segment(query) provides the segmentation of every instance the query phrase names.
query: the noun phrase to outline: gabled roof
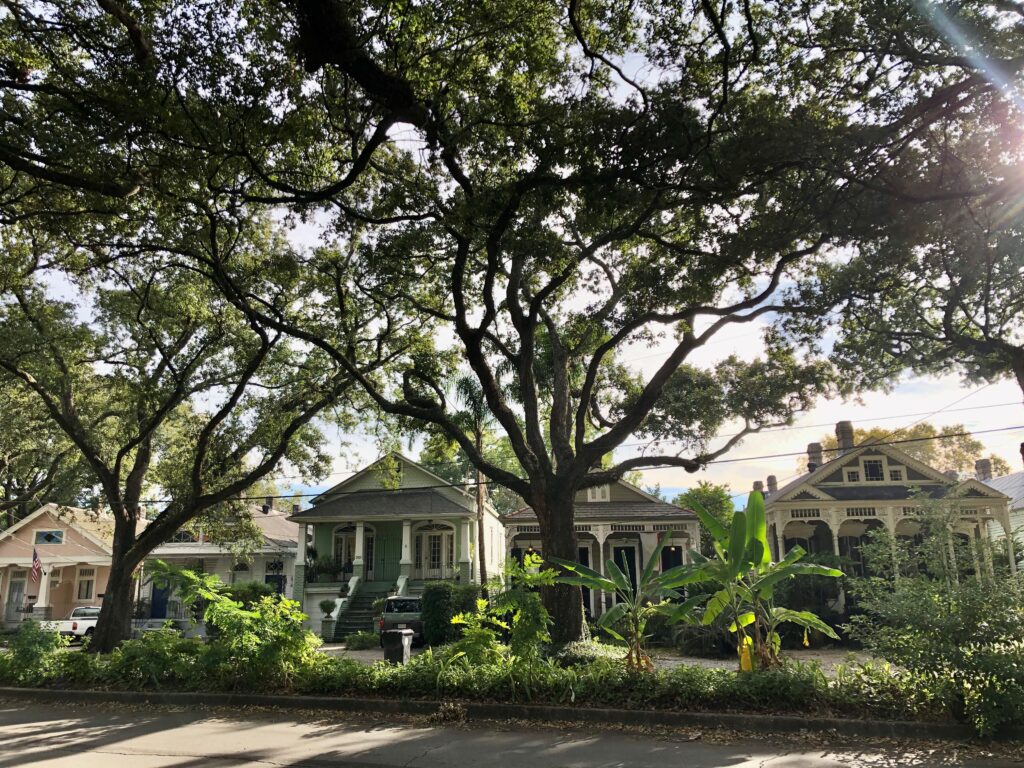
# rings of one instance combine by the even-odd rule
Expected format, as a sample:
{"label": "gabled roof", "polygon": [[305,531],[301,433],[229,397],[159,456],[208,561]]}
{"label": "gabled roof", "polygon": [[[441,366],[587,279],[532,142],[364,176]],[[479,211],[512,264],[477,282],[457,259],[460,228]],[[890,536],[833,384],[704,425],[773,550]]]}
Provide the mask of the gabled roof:
{"label": "gabled roof", "polygon": [[820,488],[814,487],[814,483],[834,472],[851,459],[866,453],[883,454],[905,466],[914,469],[932,480],[932,482],[947,486],[954,484],[953,480],[926,464],[915,459],[895,446],[870,440],[859,444],[853,449],[826,462],[812,472],[807,472],[785,484],[774,493],[764,497],[767,504],[784,501],[795,501],[791,498],[800,489],[817,496],[825,501],[833,497],[830,487],[827,492]]}
{"label": "gabled roof", "polygon": [[[868,482],[848,488],[830,486],[825,490],[814,485],[856,457],[867,452],[886,455],[909,469],[913,469],[928,479],[920,482],[942,486],[942,491],[930,495],[935,496],[945,496],[949,487],[955,485],[956,490],[973,490],[987,496],[998,497],[979,486],[985,486],[972,478],[962,481],[954,481],[939,471],[892,445],[881,444],[871,440],[839,455],[817,468],[794,479],[774,493],[766,496],[766,504],[797,500],[798,495],[809,494],[825,501],[832,500],[845,501],[869,498],[883,500],[890,497],[895,500],[909,498],[908,488],[917,483],[909,482],[904,486],[874,486]],[[862,491],[868,487],[873,494],[866,498]]]}
{"label": "gabled roof", "polygon": [[[463,515],[475,512],[476,500],[473,494],[437,475],[422,465],[397,452],[393,452],[386,457],[380,458],[314,498],[310,507],[289,517],[293,521],[298,522],[342,516],[375,517],[388,517],[398,515]],[[426,486],[404,485],[393,489],[377,487],[352,490],[350,486],[371,472],[386,458],[391,458],[421,474],[431,482]],[[485,501],[487,511],[497,516],[491,504]],[[396,512],[394,502],[401,499],[401,510]]]}
{"label": "gabled roof", "polygon": [[[618,480],[616,484],[626,487],[646,500],[583,502],[578,501],[574,503],[574,518],[576,522],[651,519],[697,519],[696,512],[670,503],[623,480]],[[506,522],[517,522],[536,520],[536,515],[531,507],[525,506],[503,517]]]}
{"label": "gabled roof", "polygon": [[1024,471],[1022,471],[984,481],[986,485],[1004,494],[1010,498],[1010,509],[1012,510],[1024,508]]}
{"label": "gabled roof", "polygon": [[37,518],[48,513],[61,522],[75,529],[85,538],[108,552],[112,552],[114,520],[108,513],[51,503],[46,503],[10,527],[0,532],[0,541],[13,536],[19,530]]}
{"label": "gabled roof", "polygon": [[382,462],[389,458],[393,458],[399,462],[410,466],[432,478],[439,486],[443,486],[464,496],[475,504],[473,495],[437,475],[422,465],[398,452],[393,452],[376,460],[326,491],[314,498],[311,503],[315,505],[327,500],[332,496],[342,491],[358,479],[372,471]]}

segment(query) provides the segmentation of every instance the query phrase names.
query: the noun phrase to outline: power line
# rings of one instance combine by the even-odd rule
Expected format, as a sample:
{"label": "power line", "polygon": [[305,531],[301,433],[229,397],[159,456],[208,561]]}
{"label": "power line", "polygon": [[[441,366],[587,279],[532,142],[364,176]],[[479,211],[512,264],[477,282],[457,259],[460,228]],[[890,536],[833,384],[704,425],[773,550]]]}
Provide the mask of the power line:
{"label": "power line", "polygon": [[[958,398],[952,402],[935,411],[921,414],[909,414],[906,416],[916,416],[921,415],[925,418],[932,417],[944,412],[951,412],[952,406],[956,405],[973,396],[983,391],[993,385],[989,383]],[[894,434],[903,430],[908,429],[923,420],[923,418],[903,427],[891,431],[884,437],[890,437]],[[809,473],[798,472],[783,479],[781,483],[787,483],[792,480]],[[751,491],[744,491],[729,497],[735,499],[748,494]],[[976,408],[983,408],[988,406],[979,406]],[[804,455],[801,452],[795,455]],[[922,441],[926,439],[918,439],[918,441]],[[970,410],[965,408],[960,410]]]}
{"label": "power line", "polygon": [[[1022,403],[1018,401],[937,411],[912,413],[878,417],[868,417],[850,420],[853,423],[874,422],[920,416],[926,418],[936,415],[941,412],[953,413],[1012,406],[1021,407]],[[832,427],[833,422],[809,425],[796,425],[765,429],[753,434],[758,435],[773,433]],[[666,443],[684,442],[680,439],[668,439],[667,440],[640,442],[620,445],[619,448],[646,446],[653,442]],[[908,425],[894,430],[887,434],[904,431],[920,422],[916,421]],[[742,433],[730,433],[715,436],[721,438],[727,438],[736,436]],[[980,389],[969,394],[976,394],[981,391]],[[955,402],[962,401],[965,397]]]}
{"label": "power line", "polygon": [[[328,495],[332,497],[341,496],[404,492],[413,492],[444,488],[458,490],[462,490],[482,485],[503,485],[497,481],[485,480],[480,482],[472,481],[456,484],[439,484],[411,487],[402,487],[391,489],[372,489],[349,491],[323,491],[315,493],[301,493],[270,495],[255,497],[241,497],[240,501],[258,501],[268,499],[279,499],[317,497]],[[869,447],[948,439],[967,436],[1024,429],[1024,424],[1015,426],[970,432],[949,433],[927,437],[887,441],[871,441],[853,446],[850,451],[863,447]],[[706,462],[707,465],[733,463],[804,455],[804,451],[795,451],[768,455],[739,457],[728,459],[719,459]],[[151,504],[170,503],[171,499],[141,501],[140,504]],[[675,468],[673,464],[663,464],[644,469],[654,469]],[[825,449],[825,452],[835,452],[841,449]]]}

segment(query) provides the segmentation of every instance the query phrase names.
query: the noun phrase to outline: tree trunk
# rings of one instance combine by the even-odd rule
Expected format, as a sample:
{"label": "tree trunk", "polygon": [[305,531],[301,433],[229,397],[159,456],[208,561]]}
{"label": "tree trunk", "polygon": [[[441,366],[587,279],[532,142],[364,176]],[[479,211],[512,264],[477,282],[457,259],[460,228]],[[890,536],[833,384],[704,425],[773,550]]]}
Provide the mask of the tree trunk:
{"label": "tree trunk", "polygon": [[[481,595],[484,599],[488,599],[487,588],[488,577],[486,559],[485,514],[484,476],[477,468],[476,477],[477,532],[477,545],[478,567],[481,589]],[[479,455],[483,456],[482,435],[481,431],[477,429],[476,438],[476,447]]]}
{"label": "tree trunk", "polygon": [[133,574],[137,563],[133,558],[129,560],[128,554],[135,541],[135,521],[127,522],[119,518],[115,522],[114,542],[110,571],[95,631],[88,645],[89,652],[110,653],[122,642],[131,636],[132,601],[134,586]]}
{"label": "tree trunk", "polygon": [[[544,558],[556,557],[574,562],[578,561],[578,549],[575,537],[573,495],[562,492],[556,499],[546,500],[540,507],[534,506],[540,526]],[[560,584],[542,588],[542,600],[552,619],[551,634],[552,641],[557,644],[576,641],[583,638],[584,618],[581,589],[576,586]],[[549,561],[548,566],[560,571],[559,567]]]}

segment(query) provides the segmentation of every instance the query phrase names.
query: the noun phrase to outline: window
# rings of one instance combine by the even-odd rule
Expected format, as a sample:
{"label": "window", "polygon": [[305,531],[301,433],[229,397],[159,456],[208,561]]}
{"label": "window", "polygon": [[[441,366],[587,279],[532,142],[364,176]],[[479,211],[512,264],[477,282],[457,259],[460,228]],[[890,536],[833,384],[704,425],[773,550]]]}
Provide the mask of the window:
{"label": "window", "polygon": [[194,533],[186,530],[179,530],[173,534],[170,540],[171,542],[180,543],[190,543],[197,542],[198,540]]}
{"label": "window", "polygon": [[847,517],[875,517],[877,513],[875,507],[851,507],[846,510]]}
{"label": "window", "polygon": [[587,502],[605,502],[609,501],[609,486],[605,485],[587,488]]}
{"label": "window", "polygon": [[53,544],[63,544],[64,538],[64,530],[39,530],[35,532],[34,545]]}
{"label": "window", "polygon": [[791,510],[791,518],[797,519],[804,518],[820,518],[820,510],[816,508],[811,509],[801,509]]}
{"label": "window", "polygon": [[847,482],[856,483],[860,481],[860,475],[859,471],[855,470],[851,470],[846,472]]}
{"label": "window", "polygon": [[865,460],[863,463],[865,478],[868,481],[884,481],[885,476],[881,460]]}
{"label": "window", "polygon": [[61,582],[61,569],[57,568],[51,568],[50,575],[50,590],[54,589],[60,586]]}
{"label": "window", "polygon": [[92,600],[94,594],[95,572],[95,568],[79,568],[77,585],[76,600],[81,601]]}
{"label": "window", "polygon": [[397,599],[390,599],[385,602],[384,613],[421,613],[421,603],[419,598],[403,598]]}
{"label": "window", "polygon": [[898,469],[893,469],[889,471],[890,477],[890,481],[897,482],[903,482],[903,474],[902,470]]}

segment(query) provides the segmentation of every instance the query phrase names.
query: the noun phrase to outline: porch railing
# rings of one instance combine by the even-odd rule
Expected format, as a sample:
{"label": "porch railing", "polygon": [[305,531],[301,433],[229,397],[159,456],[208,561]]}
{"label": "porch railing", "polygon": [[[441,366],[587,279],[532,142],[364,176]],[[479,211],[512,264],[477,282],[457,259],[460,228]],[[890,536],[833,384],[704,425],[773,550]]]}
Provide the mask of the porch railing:
{"label": "porch railing", "polygon": [[324,559],[319,559],[310,563],[306,568],[306,583],[329,582],[346,582],[352,577],[352,567],[350,563],[335,559],[328,560]]}

